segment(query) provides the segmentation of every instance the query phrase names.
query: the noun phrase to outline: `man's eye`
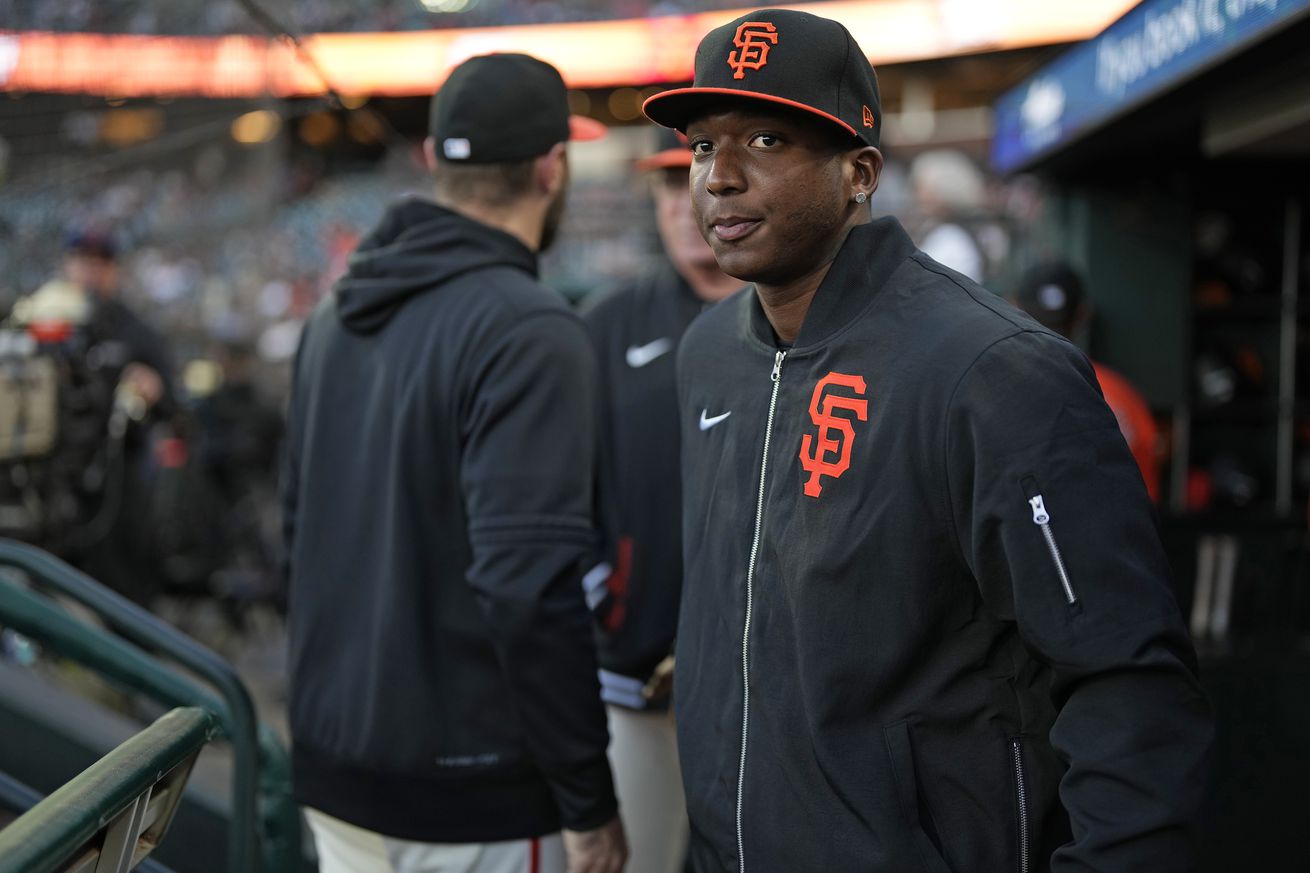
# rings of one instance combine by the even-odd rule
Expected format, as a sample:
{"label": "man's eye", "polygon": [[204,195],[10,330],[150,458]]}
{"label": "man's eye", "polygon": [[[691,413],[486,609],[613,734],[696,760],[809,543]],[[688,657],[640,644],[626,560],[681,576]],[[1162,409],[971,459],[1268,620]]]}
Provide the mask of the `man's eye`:
{"label": "man's eye", "polygon": [[704,155],[709,153],[712,149],[712,144],[705,140],[700,140],[691,142],[690,149],[694,155]]}
{"label": "man's eye", "polygon": [[765,148],[772,148],[779,144],[780,140],[776,135],[764,133],[754,135],[750,142],[750,146]]}

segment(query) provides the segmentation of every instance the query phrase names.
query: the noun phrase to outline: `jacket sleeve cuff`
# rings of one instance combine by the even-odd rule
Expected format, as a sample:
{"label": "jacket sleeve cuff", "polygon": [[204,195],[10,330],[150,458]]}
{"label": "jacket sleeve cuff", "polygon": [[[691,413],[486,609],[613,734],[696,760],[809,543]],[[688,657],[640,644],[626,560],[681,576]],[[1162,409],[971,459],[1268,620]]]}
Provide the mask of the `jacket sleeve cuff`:
{"label": "jacket sleeve cuff", "polygon": [[611,771],[608,759],[603,756],[590,762],[565,769],[552,771],[548,777],[559,808],[562,827],[576,831],[592,830],[606,823],[617,814],[618,806],[614,791]]}

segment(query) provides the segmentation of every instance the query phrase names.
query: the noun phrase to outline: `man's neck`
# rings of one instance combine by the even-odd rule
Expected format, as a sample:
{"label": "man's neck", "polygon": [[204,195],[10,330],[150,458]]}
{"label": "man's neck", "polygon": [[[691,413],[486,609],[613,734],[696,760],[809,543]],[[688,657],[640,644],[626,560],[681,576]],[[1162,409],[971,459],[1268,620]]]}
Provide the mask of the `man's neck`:
{"label": "man's neck", "polygon": [[810,305],[832,263],[828,262],[809,274],[784,285],[767,285],[756,282],[756,291],[764,312],[779,340],[789,346],[794,344],[804,321]]}
{"label": "man's neck", "polygon": [[510,208],[498,208],[472,201],[457,201],[437,195],[435,201],[441,206],[487,226],[503,231],[520,240],[529,250],[536,252],[540,249],[544,212],[532,204],[521,202]]}
{"label": "man's neck", "polygon": [[856,220],[850,222],[840,236],[829,257],[811,272],[783,284],[777,285],[756,282],[757,295],[766,316],[779,340],[786,345],[794,344],[806,317],[810,304],[853,228],[867,222]]}

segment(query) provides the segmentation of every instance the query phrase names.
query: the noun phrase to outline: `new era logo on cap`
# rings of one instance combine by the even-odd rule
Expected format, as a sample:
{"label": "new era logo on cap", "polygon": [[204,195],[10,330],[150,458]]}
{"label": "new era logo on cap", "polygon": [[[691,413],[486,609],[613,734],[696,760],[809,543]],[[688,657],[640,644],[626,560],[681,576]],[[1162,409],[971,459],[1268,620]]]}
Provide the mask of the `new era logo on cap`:
{"label": "new era logo on cap", "polygon": [[866,145],[879,146],[881,125],[880,100],[875,73],[864,52],[839,22],[795,10],[766,9],[752,12],[709,32],[697,48],[694,85],[657,94],[645,102],[643,112],[657,124],[681,130],[706,107],[733,98],[791,107],[833,123]]}
{"label": "new era logo on cap", "polygon": [[467,138],[448,138],[443,141],[443,153],[446,158],[452,160],[465,160],[471,157],[471,144]]}

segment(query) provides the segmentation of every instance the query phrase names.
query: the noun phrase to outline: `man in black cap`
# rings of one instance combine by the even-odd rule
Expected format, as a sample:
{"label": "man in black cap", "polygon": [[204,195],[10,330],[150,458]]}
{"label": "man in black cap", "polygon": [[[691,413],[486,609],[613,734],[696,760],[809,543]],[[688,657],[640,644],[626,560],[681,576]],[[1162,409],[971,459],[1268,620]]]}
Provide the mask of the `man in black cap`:
{"label": "man in black cap", "polygon": [[555,68],[525,55],[486,55],[457,66],[433,100],[427,153],[435,176],[435,201],[408,199],[393,207],[352,256],[348,273],[308,320],[295,365],[283,495],[289,564],[290,707],[295,794],[308,808],[323,873],[367,871],[497,873],[616,873],[627,853],[606,757],[607,735],[581,575],[593,561],[592,506],[596,389],[595,363],[584,327],[563,302],[536,282],[537,256],[557,228],[569,176],[565,140],[597,136],[599,124],[569,117],[564,83]]}
{"label": "man in black cap", "polygon": [[1074,347],[966,278],[918,252],[895,219],[871,221],[868,203],[881,174],[879,97],[873,69],[840,24],[800,12],[765,9],[709,33],[698,49],[694,87],[657,94],[645,104],[649,118],[687,133],[693,153],[691,184],[695,214],[724,271],[754,284],[693,323],[679,351],[686,565],[675,683],[680,748],[697,871],[1170,871],[1195,869],[1192,827],[1201,799],[1213,728],[1142,481],[1085,359]]}
{"label": "man in black cap", "polygon": [[[1019,281],[1013,302],[1042,325],[1073,341],[1084,332],[1092,317],[1092,308],[1086,297],[1081,278],[1070,264],[1060,261],[1051,261],[1038,264],[1026,271]],[[1125,376],[1094,359],[1092,365],[1106,403],[1114,414],[1127,444],[1137,463],[1152,501],[1158,503],[1160,496],[1159,434],[1154,418],[1145,399]]]}
{"label": "man in black cap", "polygon": [[687,824],[669,696],[681,579],[680,490],[678,483],[678,420],[673,353],[688,325],[706,306],[740,289],[742,282],[723,273],[693,219],[688,188],[691,155],[684,136],[660,127],[659,148],[635,163],[650,182],[660,240],[667,259],[658,269],[592,305],[583,317],[597,345],[601,387],[599,513],[606,562],[587,575],[588,598],[597,613],[601,684],[612,735],[610,755],[632,851],[627,873],[679,873],[687,844]]}
{"label": "man in black cap", "polygon": [[[84,482],[98,482],[87,497],[92,506],[70,538],[69,557],[89,575],[147,607],[164,587],[165,580],[156,546],[159,539],[158,519],[143,510],[150,506],[159,466],[151,459],[151,429],[157,423],[170,421],[179,411],[174,375],[174,356],[167,340],[122,299],[121,247],[112,234],[103,228],[83,227],[68,236],[62,267],[63,277],[83,291],[89,304],[80,364],[87,382],[81,404],[69,414],[83,422],[96,419],[87,432],[96,438],[96,460],[78,471]],[[67,437],[59,450],[75,453],[88,448]]]}
{"label": "man in black cap", "polygon": [[170,408],[176,404],[173,355],[168,343],[160,333],[140,318],[123,300],[118,244],[108,232],[96,229],[81,229],[69,235],[62,271],[69,281],[85,290],[91,298],[93,327],[98,339],[117,344],[117,351],[101,351],[102,355],[110,355],[122,371],[121,376],[149,407],[162,402]]}

